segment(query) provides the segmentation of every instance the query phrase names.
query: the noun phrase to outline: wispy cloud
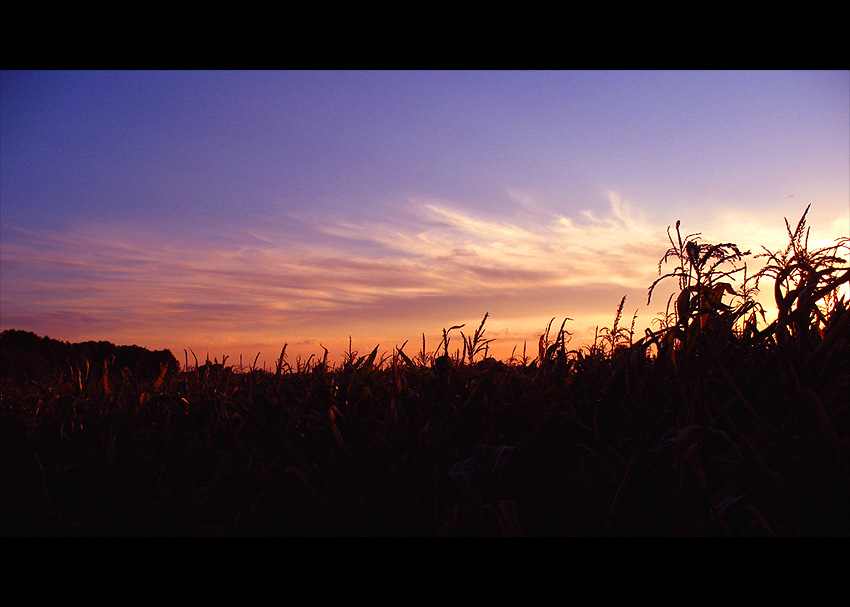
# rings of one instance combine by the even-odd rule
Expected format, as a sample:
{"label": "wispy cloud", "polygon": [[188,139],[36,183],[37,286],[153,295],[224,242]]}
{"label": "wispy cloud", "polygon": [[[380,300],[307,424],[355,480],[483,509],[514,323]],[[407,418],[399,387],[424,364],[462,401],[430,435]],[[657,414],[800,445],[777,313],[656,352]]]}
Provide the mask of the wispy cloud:
{"label": "wispy cloud", "polygon": [[380,244],[391,258],[403,260],[426,272],[422,279],[433,285],[432,280],[436,275],[447,290],[473,285],[497,292],[502,289],[535,286],[610,284],[633,286],[643,283],[647,272],[659,255],[659,247],[664,247],[664,235],[618,196],[611,194],[611,214],[600,219],[587,212],[577,220],[564,216],[532,211],[529,197],[522,204],[528,210],[522,222],[493,220],[443,201],[413,199],[411,203],[421,219],[414,229],[401,230],[385,223],[370,222],[330,224],[323,228],[327,233],[356,240],[365,240]]}
{"label": "wispy cloud", "polygon": [[484,218],[441,201],[411,199],[407,214],[361,221],[315,218],[312,228],[321,238],[265,226],[218,236],[187,230],[181,236],[127,226],[87,224],[66,232],[12,230],[2,249],[3,326],[47,327],[79,337],[96,327],[100,336],[112,332],[132,338],[153,334],[191,341],[202,335],[288,334],[304,339],[353,325],[367,331],[366,324],[387,321],[410,327],[422,319],[433,322],[438,316],[450,322],[457,311],[479,314],[502,301],[525,313],[564,298],[564,287],[643,286],[649,266],[644,261],[658,256],[659,239],[625,207],[613,205],[611,218],[586,217],[579,224],[563,216],[530,217],[526,225]]}
{"label": "wispy cloud", "polygon": [[276,355],[283,342],[314,344],[355,333],[365,339],[405,339],[491,311],[490,334],[516,340],[542,330],[548,317],[568,315],[585,329],[609,320],[622,294],[631,294],[631,307],[644,306],[646,289],[657,276],[657,262],[668,246],[665,226],[654,225],[633,206],[612,192],[607,214],[585,212],[570,216],[543,211],[527,193],[510,221],[443,200],[410,199],[406,207],[392,214],[365,219],[301,215],[299,229],[271,223],[214,234],[187,229],[180,235],[128,226],[87,224],[66,232],[11,230],[1,249],[2,328],[27,328],[69,339],[108,339],[170,348],[270,344],[268,355]]}

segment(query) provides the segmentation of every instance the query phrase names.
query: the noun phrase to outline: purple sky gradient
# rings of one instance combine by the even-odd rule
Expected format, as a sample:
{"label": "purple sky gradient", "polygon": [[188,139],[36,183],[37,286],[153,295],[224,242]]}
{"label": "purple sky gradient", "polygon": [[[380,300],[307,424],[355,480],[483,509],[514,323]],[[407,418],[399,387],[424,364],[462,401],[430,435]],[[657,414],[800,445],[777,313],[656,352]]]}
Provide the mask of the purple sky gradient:
{"label": "purple sky gradient", "polygon": [[646,292],[667,247],[666,228],[681,218],[684,232],[701,232],[707,241],[731,241],[753,250],[784,247],[784,217],[795,223],[809,203],[813,245],[850,235],[850,72],[497,72],[3,72],[0,76],[0,329],[19,328],[70,341],[93,339],[171,349],[179,359],[189,346],[200,356],[274,360],[285,342],[291,355],[322,354],[320,343],[338,359],[352,335],[355,349],[387,351],[409,339],[405,352],[417,352],[424,332],[433,351],[442,328],[465,322],[471,333],[488,311],[487,336],[497,338],[493,352],[505,357],[526,339],[532,354],[549,318],[556,317],[579,341],[610,322],[622,295],[629,296],[623,313],[645,325],[664,307],[666,295],[646,306]]}

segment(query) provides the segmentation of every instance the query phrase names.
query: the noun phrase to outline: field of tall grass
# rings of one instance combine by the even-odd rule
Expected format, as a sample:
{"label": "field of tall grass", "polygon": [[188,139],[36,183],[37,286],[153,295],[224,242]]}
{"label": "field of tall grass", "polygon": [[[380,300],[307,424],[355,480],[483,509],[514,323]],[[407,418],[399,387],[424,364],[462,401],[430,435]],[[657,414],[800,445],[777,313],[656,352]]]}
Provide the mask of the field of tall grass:
{"label": "field of tall grass", "polygon": [[[850,310],[839,290],[850,281],[850,238],[842,237],[826,248],[809,250],[806,212],[795,226],[786,222],[788,247],[751,254],[730,243],[705,243],[698,234],[682,235],[679,223],[667,230],[671,245],[658,262],[659,279],[648,288],[649,302],[658,284],[678,284],[655,326],[639,336],[622,316],[623,301],[592,344],[573,349],[564,323],[542,328],[536,352],[500,361],[488,356],[487,313],[473,332],[463,325],[446,328],[438,344],[402,345],[387,353],[349,351],[341,364],[329,364],[326,355],[290,361],[284,347],[274,370],[199,361],[186,351],[182,367],[165,361],[155,368],[124,365],[113,355],[56,356],[40,367],[8,348],[12,332],[0,334],[7,362],[0,378],[0,439],[2,443],[0,509],[3,536],[847,536],[850,532]],[[775,320],[755,297],[766,284],[773,290]],[[759,256],[765,266],[748,276],[746,259]]]}

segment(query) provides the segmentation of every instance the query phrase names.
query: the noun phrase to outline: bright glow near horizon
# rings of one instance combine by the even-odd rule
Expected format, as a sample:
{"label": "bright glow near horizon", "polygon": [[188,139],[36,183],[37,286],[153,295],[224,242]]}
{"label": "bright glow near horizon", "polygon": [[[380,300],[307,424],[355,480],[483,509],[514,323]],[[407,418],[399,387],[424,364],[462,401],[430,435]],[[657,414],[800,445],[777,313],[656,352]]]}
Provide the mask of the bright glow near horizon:
{"label": "bright glow near horizon", "polygon": [[786,243],[783,217],[794,225],[809,203],[810,247],[824,246],[850,232],[850,72],[3,72],[0,84],[0,329],[18,328],[69,341],[96,340],[171,349],[182,363],[184,347],[204,356],[273,364],[285,342],[290,359],[329,352],[338,361],[352,339],[354,350],[387,352],[407,341],[406,352],[437,348],[441,329],[462,323],[471,335],[486,312],[492,354],[504,358],[527,341],[529,357],[536,355],[537,339],[552,317],[555,331],[566,316],[574,344],[592,338],[595,327],[609,326],[622,296],[627,295],[622,324],[637,311],[639,333],[666,305],[664,282],[647,308],[646,291],[668,246],[666,229],[681,218],[683,234],[699,231],[707,242],[734,242],[744,250],[782,249]]}

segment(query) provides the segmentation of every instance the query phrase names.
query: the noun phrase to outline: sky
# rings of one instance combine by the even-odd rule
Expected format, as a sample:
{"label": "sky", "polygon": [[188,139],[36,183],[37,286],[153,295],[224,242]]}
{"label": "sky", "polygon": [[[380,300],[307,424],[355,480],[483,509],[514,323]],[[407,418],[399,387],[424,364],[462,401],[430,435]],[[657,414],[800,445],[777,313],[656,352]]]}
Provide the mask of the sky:
{"label": "sky", "polygon": [[[850,71],[5,71],[0,74],[0,329],[23,329],[67,341],[103,340],[172,351],[182,363],[204,358],[273,365],[285,343],[290,363],[329,351],[329,360],[338,361],[350,347],[360,354],[403,347],[408,355],[437,349],[443,328],[462,324],[468,337],[489,312],[484,329],[491,355],[536,354],[537,340],[552,318],[570,332],[573,348],[592,340],[597,328],[610,327],[624,295],[623,323],[635,316],[639,335],[665,307],[670,279],[647,306],[647,290],[668,247],[667,229],[681,219],[683,234],[699,232],[705,242],[732,242],[755,253],[785,248],[785,217],[793,227],[809,204],[810,248],[850,234]],[[450,348],[462,346],[457,329]]]}

